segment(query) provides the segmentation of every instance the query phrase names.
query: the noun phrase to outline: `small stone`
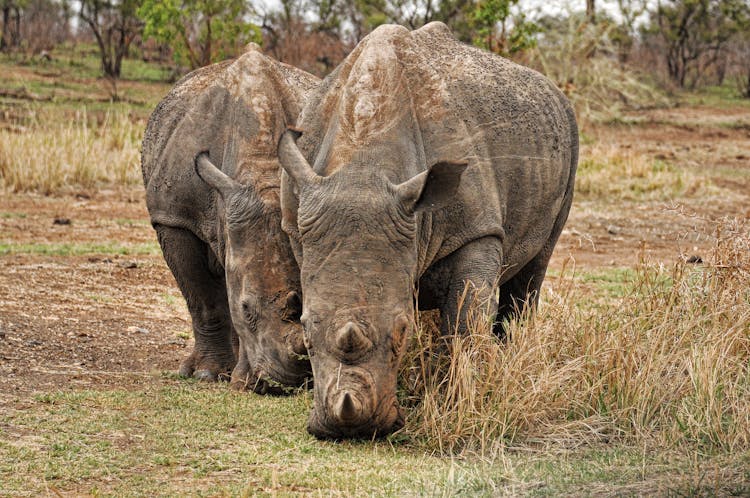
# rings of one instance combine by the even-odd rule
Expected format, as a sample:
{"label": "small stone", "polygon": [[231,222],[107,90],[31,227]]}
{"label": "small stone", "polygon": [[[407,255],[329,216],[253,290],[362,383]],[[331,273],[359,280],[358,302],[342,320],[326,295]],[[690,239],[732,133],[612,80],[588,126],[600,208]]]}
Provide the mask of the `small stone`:
{"label": "small stone", "polygon": [[58,217],[54,218],[53,223],[55,225],[70,225],[72,221],[68,218],[61,217]]}
{"label": "small stone", "polygon": [[138,267],[138,264],[134,261],[126,261],[128,262],[124,262],[120,263],[120,266],[125,269],[133,269]]}
{"label": "small stone", "polygon": [[141,327],[133,326],[129,326],[127,329],[128,332],[135,333],[146,334],[150,334],[150,330]]}
{"label": "small stone", "polygon": [[29,340],[24,343],[28,346],[38,346],[43,344],[42,341],[31,339],[33,340]]}
{"label": "small stone", "polygon": [[607,227],[607,232],[612,235],[618,235],[621,231],[622,229],[619,227],[615,225],[610,225],[608,226]]}
{"label": "small stone", "polygon": [[691,255],[691,256],[687,258],[686,263],[693,264],[699,264],[703,263],[702,257],[698,255]]}

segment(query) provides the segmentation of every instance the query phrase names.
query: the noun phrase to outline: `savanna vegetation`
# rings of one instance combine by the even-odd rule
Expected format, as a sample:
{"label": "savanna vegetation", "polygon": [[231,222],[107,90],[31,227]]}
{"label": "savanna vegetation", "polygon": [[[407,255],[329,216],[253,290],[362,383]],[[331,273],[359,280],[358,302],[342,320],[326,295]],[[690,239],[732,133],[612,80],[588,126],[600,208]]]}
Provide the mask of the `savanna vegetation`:
{"label": "savanna vegetation", "polygon": [[[522,1],[284,0],[269,7],[253,2],[196,2],[7,0],[0,3],[0,374],[0,494],[5,495],[387,495],[607,495],[740,496],[750,494],[750,78],[749,3],[741,0],[589,1],[553,11],[533,8]],[[191,69],[238,53],[247,42],[259,43],[270,55],[321,75],[331,70],[365,34],[386,21],[414,27],[441,19],[462,39],[536,68],[556,82],[575,104],[581,126],[581,154],[574,207],[554,257],[538,311],[509,324],[510,341],[497,341],[481,308],[472,310],[471,335],[440,338],[431,313],[422,314],[401,372],[399,394],[408,414],[405,428],[383,441],[319,442],[304,431],[312,395],[304,391],[281,399],[229,392],[227,387],[177,379],[172,373],[190,345],[189,314],[161,256],[143,204],[139,163],[140,142],[148,115],[178,77]]]}

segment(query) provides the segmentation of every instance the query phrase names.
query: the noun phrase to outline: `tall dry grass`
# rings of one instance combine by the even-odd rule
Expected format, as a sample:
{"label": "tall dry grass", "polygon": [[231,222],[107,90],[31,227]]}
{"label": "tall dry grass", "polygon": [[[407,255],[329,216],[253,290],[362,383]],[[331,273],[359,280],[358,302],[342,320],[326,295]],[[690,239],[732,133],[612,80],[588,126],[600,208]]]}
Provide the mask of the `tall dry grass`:
{"label": "tall dry grass", "polygon": [[126,111],[111,110],[95,119],[84,110],[75,113],[72,117],[53,111],[40,111],[22,125],[12,127],[0,128],[0,188],[14,192],[31,191],[48,194],[70,187],[92,188],[104,184],[135,184],[141,181],[139,162],[143,123],[133,122]]}
{"label": "tall dry grass", "polygon": [[710,187],[709,179],[690,169],[678,166],[668,161],[659,160],[635,150],[610,144],[596,143],[582,146],[580,159],[576,175],[576,195],[578,199],[614,199],[630,201],[656,200],[666,201],[681,197],[705,194]]}
{"label": "tall dry grass", "polygon": [[750,225],[729,221],[716,230],[713,252],[701,266],[677,263],[671,267],[644,263],[638,266],[623,298],[613,298],[606,307],[592,301],[571,270],[564,271],[552,289],[548,289],[535,316],[525,315],[507,325],[511,340],[503,344],[493,336],[488,320],[481,312],[472,314],[471,334],[442,338],[428,316],[414,339],[401,376],[401,397],[409,409],[405,432],[435,450],[450,453],[469,451],[489,455],[505,447],[537,445],[576,446],[599,442],[627,442],[712,451],[750,450]]}

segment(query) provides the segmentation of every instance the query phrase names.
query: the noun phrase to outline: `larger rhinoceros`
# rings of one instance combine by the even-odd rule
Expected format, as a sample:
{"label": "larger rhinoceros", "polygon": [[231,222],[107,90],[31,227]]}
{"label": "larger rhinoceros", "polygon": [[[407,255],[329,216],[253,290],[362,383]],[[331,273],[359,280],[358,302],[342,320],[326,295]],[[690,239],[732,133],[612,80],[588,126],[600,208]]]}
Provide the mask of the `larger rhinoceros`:
{"label": "larger rhinoceros", "polygon": [[396,396],[397,369],[414,319],[414,291],[417,286],[419,309],[440,309],[444,331],[467,328],[458,301],[468,282],[480,291],[472,298],[490,300],[489,310],[499,322],[518,305],[535,303],[554,247],[566,220],[572,200],[578,148],[577,127],[572,109],[563,94],[545,77],[493,54],[459,43],[442,23],[433,23],[413,32],[397,26],[382,26],[373,31],[309,97],[295,129],[284,134],[278,148],[285,174],[282,178],[282,223],[290,238],[301,272],[305,337],[314,375],[314,404],[307,429],[322,438],[368,437],[393,431],[403,424]]}
{"label": "larger rhinoceros", "polygon": [[281,385],[300,385],[310,373],[298,318],[302,307],[299,295],[299,271],[285,233],[281,230],[279,198],[280,169],[277,154],[278,139],[287,127],[295,123],[306,93],[319,82],[318,78],[264,56],[255,45],[242,55],[233,61],[216,64],[193,72],[178,82],[152,113],[143,141],[142,164],[148,210],[166,261],[186,299],[192,322],[196,346],[179,368],[180,374],[210,381],[231,371],[231,386],[263,392],[278,390]]}

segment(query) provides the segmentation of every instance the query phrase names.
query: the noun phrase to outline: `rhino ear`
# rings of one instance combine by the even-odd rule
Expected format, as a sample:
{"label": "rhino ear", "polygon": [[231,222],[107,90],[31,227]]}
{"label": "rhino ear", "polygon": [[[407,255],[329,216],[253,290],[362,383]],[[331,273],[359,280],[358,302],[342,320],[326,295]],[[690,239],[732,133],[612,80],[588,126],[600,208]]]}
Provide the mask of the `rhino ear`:
{"label": "rhino ear", "polygon": [[301,131],[293,128],[289,128],[283,133],[279,142],[278,153],[280,163],[285,172],[290,175],[299,188],[300,187],[313,181],[318,176],[313,170],[296,145],[296,140],[302,133]]}
{"label": "rhino ear", "polygon": [[228,176],[224,173],[211,162],[207,151],[203,151],[196,156],[194,161],[196,174],[207,184],[218,191],[224,200],[229,194],[242,188],[241,184]]}
{"label": "rhino ear", "polygon": [[408,210],[413,212],[437,210],[447,205],[454,197],[458,189],[462,175],[468,165],[467,161],[441,161],[434,164],[427,170],[396,186],[396,194]]}

